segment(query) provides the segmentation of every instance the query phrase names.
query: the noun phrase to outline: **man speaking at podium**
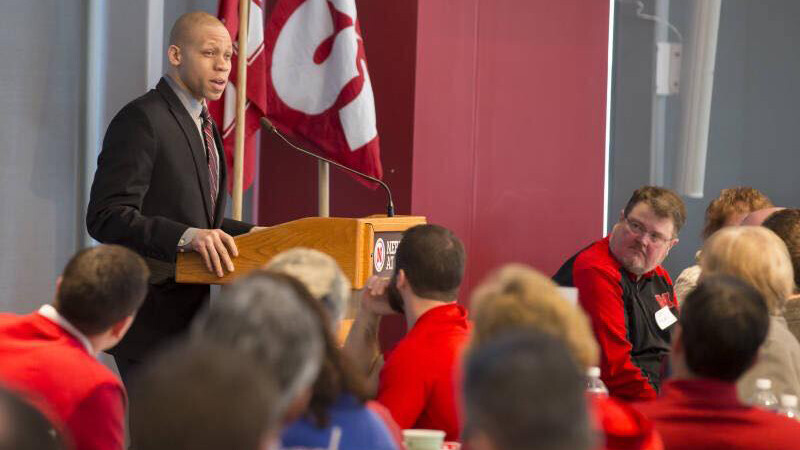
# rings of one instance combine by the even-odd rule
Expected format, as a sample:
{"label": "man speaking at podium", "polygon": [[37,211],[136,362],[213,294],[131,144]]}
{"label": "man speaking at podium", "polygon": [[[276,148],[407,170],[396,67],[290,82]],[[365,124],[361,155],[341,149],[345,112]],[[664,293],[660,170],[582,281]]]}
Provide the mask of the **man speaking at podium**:
{"label": "man speaking at podium", "polygon": [[208,285],[183,285],[175,283],[175,262],[177,252],[192,251],[200,253],[210,271],[222,277],[226,271],[234,271],[232,259],[239,254],[232,236],[249,232],[253,225],[225,218],[226,166],[220,136],[208,113],[206,101],[219,99],[225,90],[231,68],[232,44],[228,31],[218,19],[204,12],[191,12],[180,17],[173,26],[167,51],[170,68],[155,88],[123,107],[110,123],[104,139],[91,191],[86,221],[89,234],[99,242],[120,244],[132,248],[145,258],[152,273],[147,297],[125,339],[110,351],[126,384],[130,375],[150,351],[184,331],[209,294]]}

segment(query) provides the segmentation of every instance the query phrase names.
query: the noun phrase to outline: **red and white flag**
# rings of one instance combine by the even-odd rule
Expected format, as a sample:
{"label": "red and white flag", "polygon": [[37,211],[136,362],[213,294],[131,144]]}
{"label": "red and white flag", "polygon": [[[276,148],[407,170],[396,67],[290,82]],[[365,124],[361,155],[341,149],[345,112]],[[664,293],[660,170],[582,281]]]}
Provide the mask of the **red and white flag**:
{"label": "red and white flag", "polygon": [[281,132],[303,138],[319,148],[330,158],[344,165],[381,179],[382,173],[373,92],[367,68],[366,57],[354,0],[278,0],[268,22],[266,38],[267,76],[267,115]]}
{"label": "red and white flag", "polygon": [[[243,190],[248,189],[252,183],[255,175],[256,138],[260,125],[260,118],[265,115],[267,107],[266,86],[266,60],[264,50],[264,26],[262,5],[260,0],[250,0],[247,43],[247,76],[245,118],[245,141],[243,163]],[[233,41],[234,52],[229,80],[222,98],[209,103],[209,111],[220,128],[222,134],[228,172],[228,189],[232,192],[233,175],[233,158],[235,147],[236,105],[236,91],[239,87],[235,85],[237,75],[239,16],[239,0],[221,0],[219,4],[218,16],[228,30]]]}

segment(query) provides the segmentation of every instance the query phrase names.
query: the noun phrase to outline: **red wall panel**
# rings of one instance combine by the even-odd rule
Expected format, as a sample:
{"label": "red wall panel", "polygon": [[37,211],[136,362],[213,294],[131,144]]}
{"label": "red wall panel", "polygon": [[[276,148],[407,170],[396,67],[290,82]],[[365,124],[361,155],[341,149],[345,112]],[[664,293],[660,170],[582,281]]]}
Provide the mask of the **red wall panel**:
{"label": "red wall panel", "polygon": [[522,261],[550,274],[572,253],[601,235],[603,211],[604,153],[608,22],[608,2],[579,0],[543,1],[489,0],[449,1],[420,1],[419,10],[417,71],[412,193],[412,211],[454,230],[463,239],[468,251],[468,274],[462,302],[477,282],[493,269],[506,262]]}
{"label": "red wall panel", "polygon": [[[439,0],[357,1],[375,95],[385,177],[394,190],[398,213],[426,215],[430,221],[452,228],[463,240],[468,250],[467,278],[462,300],[466,300],[473,286],[491,270],[508,261],[526,262],[549,274],[578,249],[602,235],[608,19],[608,0]],[[263,139],[260,174],[259,224],[273,224],[316,213],[316,163],[303,159],[269,137]],[[359,216],[384,212],[383,192],[369,191],[334,169],[332,187],[332,215]]]}

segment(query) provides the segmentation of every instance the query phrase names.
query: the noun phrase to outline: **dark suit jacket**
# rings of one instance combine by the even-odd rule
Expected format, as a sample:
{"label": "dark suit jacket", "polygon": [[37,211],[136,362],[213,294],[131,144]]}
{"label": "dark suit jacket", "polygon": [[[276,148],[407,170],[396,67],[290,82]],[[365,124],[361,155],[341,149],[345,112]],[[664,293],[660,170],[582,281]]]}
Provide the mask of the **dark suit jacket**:
{"label": "dark suit jacket", "polygon": [[232,235],[247,233],[252,225],[223,217],[226,203],[226,167],[221,139],[215,126],[214,134],[219,154],[220,188],[215,211],[211,211],[208,169],[204,145],[195,123],[167,82],[163,78],[154,89],[126,105],[112,120],[105,135],[91,192],[86,221],[89,234],[100,242],[118,244],[132,248],[145,258],[151,270],[150,292],[127,336],[111,353],[137,360],[148,350],[185,329],[208,295],[208,285],[179,285],[173,282],[178,241],[187,228],[219,228]]}

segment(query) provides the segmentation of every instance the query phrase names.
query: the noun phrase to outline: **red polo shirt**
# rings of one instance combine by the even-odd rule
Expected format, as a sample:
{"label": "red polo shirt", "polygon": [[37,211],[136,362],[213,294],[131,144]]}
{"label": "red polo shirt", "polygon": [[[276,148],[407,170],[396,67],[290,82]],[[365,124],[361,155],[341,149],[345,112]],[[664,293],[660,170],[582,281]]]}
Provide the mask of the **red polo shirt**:
{"label": "red polo shirt", "polygon": [[652,420],[667,450],[771,450],[800,448],[800,423],[777,414],[742,404],[737,398],[736,384],[707,378],[670,380],[664,385],[662,396],[654,400],[632,405]]}
{"label": "red polo shirt", "polygon": [[455,374],[460,361],[461,352],[467,342],[470,331],[466,309],[456,303],[448,303],[429,310],[418,319],[414,326],[387,357],[386,362],[381,372],[378,390],[378,401],[389,410],[397,423],[403,429],[418,428],[444,430],[447,434],[445,440],[459,440],[461,425],[456,402],[457,382]]}

